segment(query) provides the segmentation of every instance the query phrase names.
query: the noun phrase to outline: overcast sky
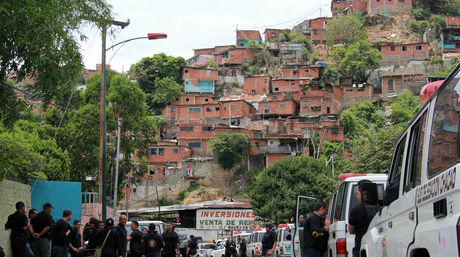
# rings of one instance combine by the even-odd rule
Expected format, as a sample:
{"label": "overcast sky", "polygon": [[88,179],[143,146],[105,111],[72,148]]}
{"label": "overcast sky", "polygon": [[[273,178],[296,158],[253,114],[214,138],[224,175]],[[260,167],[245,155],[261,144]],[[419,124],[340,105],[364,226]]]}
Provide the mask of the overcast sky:
{"label": "overcast sky", "polygon": [[[262,34],[266,28],[290,28],[304,20],[323,16],[331,16],[330,7],[331,0],[160,0],[107,0],[113,7],[116,20],[123,21],[130,20],[130,25],[123,30],[117,29],[113,35],[107,38],[107,47],[119,42],[130,38],[144,36],[148,33],[161,32],[168,34],[168,38],[159,40],[140,40],[128,42],[121,49],[116,48],[107,52],[107,63],[111,65],[113,69],[121,72],[129,70],[130,66],[142,58],[162,52],[174,56],[181,56],[186,59],[193,56],[193,49],[212,47],[218,45],[224,45],[235,44],[236,39],[235,32],[236,28],[259,30]],[[84,30],[88,40],[80,42],[86,68],[95,69],[97,63],[101,63],[101,41],[100,30],[88,28]]]}

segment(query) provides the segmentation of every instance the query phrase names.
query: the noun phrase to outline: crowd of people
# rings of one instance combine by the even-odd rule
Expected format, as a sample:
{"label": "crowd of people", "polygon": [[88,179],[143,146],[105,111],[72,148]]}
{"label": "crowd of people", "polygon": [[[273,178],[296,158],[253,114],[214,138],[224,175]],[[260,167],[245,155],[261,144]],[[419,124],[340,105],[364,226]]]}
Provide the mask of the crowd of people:
{"label": "crowd of people", "polygon": [[[51,214],[53,206],[49,203],[43,204],[43,210],[39,213],[34,209],[29,210],[27,217],[24,202],[16,202],[16,212],[9,216],[5,226],[5,230],[11,230],[10,238],[13,257],[65,257],[69,255],[73,257],[83,257],[87,256],[102,257],[179,257],[179,235],[174,231],[172,223],[167,223],[165,232],[161,235],[156,231],[155,224],[149,224],[148,228],[140,232],[138,221],[132,221],[130,226],[132,231],[129,236],[126,229],[127,219],[125,215],[120,215],[117,225],[111,217],[104,222],[92,217],[84,228],[82,234],[80,230],[81,224],[80,220],[74,220],[71,227],[69,222],[72,218],[72,211],[64,210],[61,218],[55,222]],[[187,250],[191,257],[195,257],[197,244],[192,237]],[[129,240],[131,249],[127,252],[127,244]]]}

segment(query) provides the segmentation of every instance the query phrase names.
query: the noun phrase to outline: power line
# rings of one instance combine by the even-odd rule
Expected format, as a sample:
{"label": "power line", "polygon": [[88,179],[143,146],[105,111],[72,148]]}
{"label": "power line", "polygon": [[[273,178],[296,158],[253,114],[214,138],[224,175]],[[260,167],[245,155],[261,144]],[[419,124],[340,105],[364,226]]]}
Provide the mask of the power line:
{"label": "power line", "polygon": [[[33,97],[37,99],[44,100],[37,96],[24,90],[18,88],[12,85],[6,84],[8,83],[2,83],[14,89],[15,90],[19,91]],[[93,118],[83,114],[71,110],[67,110],[67,111],[85,118],[95,121],[100,122],[100,120],[95,118]],[[66,108],[57,104],[51,103],[49,104],[51,105],[61,109],[66,110]],[[114,127],[118,126],[116,124],[107,122],[107,125],[116,126]]]}

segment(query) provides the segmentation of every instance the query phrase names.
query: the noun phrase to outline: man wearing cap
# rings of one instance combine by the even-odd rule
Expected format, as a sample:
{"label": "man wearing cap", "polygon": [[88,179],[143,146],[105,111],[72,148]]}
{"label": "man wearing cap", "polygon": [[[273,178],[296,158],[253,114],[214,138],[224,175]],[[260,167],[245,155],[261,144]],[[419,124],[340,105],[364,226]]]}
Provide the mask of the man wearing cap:
{"label": "man wearing cap", "polygon": [[275,251],[275,249],[277,245],[277,234],[272,229],[273,225],[270,223],[266,223],[265,225],[266,231],[263,236],[262,243],[262,256],[272,256]]}
{"label": "man wearing cap", "polygon": [[197,255],[197,251],[198,243],[194,236],[195,235],[190,235],[190,238],[186,252],[186,255],[192,257],[196,257]]}
{"label": "man wearing cap", "polygon": [[162,248],[164,247],[164,243],[161,237],[157,232],[155,226],[153,223],[148,225],[149,229],[148,233],[144,238],[144,248],[145,256],[148,257],[160,257],[161,249]]}
{"label": "man wearing cap", "polygon": [[33,247],[34,257],[51,257],[51,238],[49,232],[54,222],[52,217],[50,213],[53,207],[50,203],[45,203],[43,206],[43,211],[39,213],[36,217],[32,219],[31,223],[29,228],[33,238],[35,239]]}
{"label": "man wearing cap", "polygon": [[28,224],[28,220],[25,214],[25,204],[22,202],[16,202],[16,212],[8,216],[8,219],[5,225],[5,230],[11,229],[10,239],[11,241],[11,246],[13,257],[24,257],[26,254],[27,232]]}

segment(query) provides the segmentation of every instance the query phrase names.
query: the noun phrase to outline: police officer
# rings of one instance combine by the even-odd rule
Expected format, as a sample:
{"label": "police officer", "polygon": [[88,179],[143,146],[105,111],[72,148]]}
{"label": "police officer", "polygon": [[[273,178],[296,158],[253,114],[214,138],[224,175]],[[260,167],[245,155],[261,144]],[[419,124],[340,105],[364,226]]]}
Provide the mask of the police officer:
{"label": "police officer", "polygon": [[28,232],[27,234],[28,225],[28,221],[27,217],[25,213],[25,204],[22,202],[16,202],[16,212],[8,216],[7,224],[6,222],[5,226],[5,230],[11,229],[10,240],[11,238],[11,248],[13,253],[13,257],[21,257],[25,256],[26,252],[26,247]]}
{"label": "police officer", "polygon": [[89,241],[88,248],[94,249],[98,246],[102,246],[102,257],[114,257],[121,256],[123,252],[122,245],[121,247],[120,237],[117,231],[114,227],[114,220],[110,218],[106,219],[105,228],[101,228],[97,229],[93,236]]}
{"label": "police officer", "polygon": [[166,230],[161,236],[164,241],[165,245],[162,251],[161,256],[164,257],[177,257],[179,254],[180,248],[179,237],[177,233],[174,230],[173,226],[171,222],[168,222],[166,226]]}
{"label": "police officer", "polygon": [[272,229],[273,225],[270,223],[265,223],[266,231],[263,236],[262,243],[262,256],[273,256],[275,252],[275,249],[277,245],[277,237],[276,233]]}
{"label": "police officer", "polygon": [[160,257],[161,248],[165,247],[164,246],[164,243],[161,237],[157,232],[155,229],[155,224],[151,223],[153,224],[149,224],[149,229],[148,233],[144,238],[144,253],[146,257]]}

